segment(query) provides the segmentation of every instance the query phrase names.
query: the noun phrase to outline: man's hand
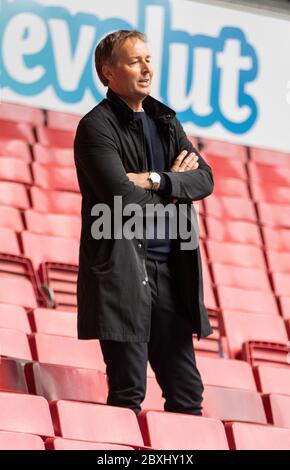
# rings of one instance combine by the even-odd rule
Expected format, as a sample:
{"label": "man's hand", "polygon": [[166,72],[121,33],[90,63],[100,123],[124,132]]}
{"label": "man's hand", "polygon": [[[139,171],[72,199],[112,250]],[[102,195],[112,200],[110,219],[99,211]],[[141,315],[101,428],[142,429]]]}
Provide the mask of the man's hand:
{"label": "man's hand", "polygon": [[177,157],[171,167],[171,171],[174,172],[180,172],[192,170],[197,169],[199,165],[198,161],[198,157],[194,152],[190,153],[187,155],[188,152],[184,149]]}
{"label": "man's hand", "polygon": [[147,189],[151,189],[151,184],[149,180],[148,181],[149,173],[150,172],[146,172],[142,173],[127,173],[127,175],[130,181],[131,181],[136,185],[142,188]]}

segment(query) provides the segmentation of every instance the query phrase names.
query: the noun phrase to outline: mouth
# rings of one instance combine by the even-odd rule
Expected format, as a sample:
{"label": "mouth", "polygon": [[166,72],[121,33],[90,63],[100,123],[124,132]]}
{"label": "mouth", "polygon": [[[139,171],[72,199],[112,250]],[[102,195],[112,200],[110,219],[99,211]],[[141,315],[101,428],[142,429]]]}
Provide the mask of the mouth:
{"label": "mouth", "polygon": [[137,82],[142,86],[149,86],[150,84],[150,79],[144,79]]}

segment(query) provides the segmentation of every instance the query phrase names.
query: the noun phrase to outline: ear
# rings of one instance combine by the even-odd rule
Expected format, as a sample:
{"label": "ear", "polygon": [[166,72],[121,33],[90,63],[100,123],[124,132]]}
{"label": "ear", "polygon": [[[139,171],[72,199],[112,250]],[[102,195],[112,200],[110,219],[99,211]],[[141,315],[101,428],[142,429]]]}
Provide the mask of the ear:
{"label": "ear", "polygon": [[111,68],[108,64],[104,64],[102,67],[102,73],[109,82],[113,77],[113,73]]}

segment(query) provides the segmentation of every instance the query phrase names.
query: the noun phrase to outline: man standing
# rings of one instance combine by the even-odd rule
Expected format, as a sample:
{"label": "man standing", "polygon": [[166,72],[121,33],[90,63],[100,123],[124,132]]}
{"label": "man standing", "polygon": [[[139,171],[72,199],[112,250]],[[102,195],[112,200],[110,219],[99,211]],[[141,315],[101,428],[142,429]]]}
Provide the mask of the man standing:
{"label": "man standing", "polygon": [[116,209],[115,198],[120,196],[123,211],[133,203],[141,208],[143,215],[148,205],[186,204],[189,218],[193,200],[199,200],[211,194],[214,185],[210,168],[188,140],[174,111],[149,95],[153,72],[145,35],[137,31],[120,30],[106,36],[96,47],[95,56],[96,69],[101,82],[108,87],[107,97],[86,115],[79,123],[75,141],[75,160],[82,199],[82,224],[78,284],[78,338],[83,339],[99,338],[107,370],[109,390],[107,404],[131,408],[138,415],[146,390],[146,368],[149,361],[165,398],[164,410],[168,411],[202,415],[203,384],[195,362],[192,333],[197,332],[198,338],[207,336],[212,332],[203,300],[202,272],[199,249],[182,250],[180,237],[174,240],[170,237],[167,218],[165,222],[165,236],[159,239],[156,233],[156,219],[150,221],[154,237],[95,237],[92,228],[92,209],[97,204],[105,204],[111,211],[110,223]]}

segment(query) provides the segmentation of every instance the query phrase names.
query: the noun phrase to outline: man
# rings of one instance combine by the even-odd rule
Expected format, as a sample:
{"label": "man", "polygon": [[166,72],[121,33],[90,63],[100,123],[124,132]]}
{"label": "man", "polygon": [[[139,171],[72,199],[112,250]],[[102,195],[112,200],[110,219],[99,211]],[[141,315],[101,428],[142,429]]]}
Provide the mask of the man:
{"label": "man", "polygon": [[107,369],[109,392],[106,404],[131,408],[138,415],[146,390],[146,369],[148,359],[165,398],[164,410],[168,411],[201,415],[203,386],[195,361],[192,338],[192,333],[197,332],[198,338],[207,336],[212,332],[203,301],[202,272],[199,249],[181,250],[181,238],[170,239],[167,219],[164,239],[156,238],[156,219],[152,220],[154,237],[96,237],[92,228],[92,207],[103,202],[111,210],[110,223],[116,209],[114,202],[117,196],[122,198],[122,209],[133,203],[138,205],[144,214],[147,205],[186,204],[189,219],[193,200],[199,200],[209,195],[213,189],[212,171],[188,140],[174,111],[149,95],[153,71],[145,37],[141,32],[121,30],[110,34],[99,43],[95,52],[96,69],[101,82],[108,87],[107,97],[80,121],[75,140],[75,161],[82,198],[82,224],[78,284],[78,335],[80,339],[99,339]]}

